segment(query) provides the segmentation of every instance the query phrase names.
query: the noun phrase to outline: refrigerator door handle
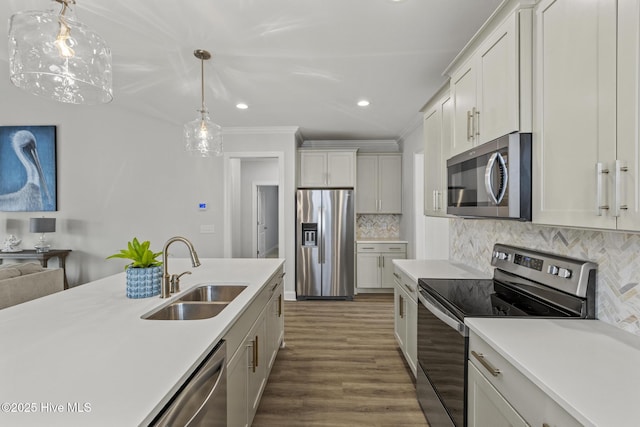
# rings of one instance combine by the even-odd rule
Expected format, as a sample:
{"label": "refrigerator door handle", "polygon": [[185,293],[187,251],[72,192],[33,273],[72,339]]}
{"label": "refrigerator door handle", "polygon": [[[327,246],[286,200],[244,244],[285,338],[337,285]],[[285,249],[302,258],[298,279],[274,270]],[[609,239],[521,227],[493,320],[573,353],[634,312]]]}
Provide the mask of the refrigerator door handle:
{"label": "refrigerator door handle", "polygon": [[318,261],[321,265],[325,263],[325,255],[324,250],[325,246],[324,235],[324,215],[323,208],[318,208],[318,223],[319,227],[318,248]]}

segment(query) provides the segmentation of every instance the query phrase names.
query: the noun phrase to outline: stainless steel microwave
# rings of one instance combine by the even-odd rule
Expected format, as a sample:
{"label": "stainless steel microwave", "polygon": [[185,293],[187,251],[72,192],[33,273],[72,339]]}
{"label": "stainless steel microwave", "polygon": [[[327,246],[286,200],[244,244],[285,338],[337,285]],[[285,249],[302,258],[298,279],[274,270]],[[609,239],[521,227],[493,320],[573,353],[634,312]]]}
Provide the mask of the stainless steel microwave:
{"label": "stainless steel microwave", "polygon": [[465,217],[479,217],[513,219],[531,221],[532,182],[531,175],[531,133],[513,133],[483,144],[450,158],[447,162],[448,214]]}

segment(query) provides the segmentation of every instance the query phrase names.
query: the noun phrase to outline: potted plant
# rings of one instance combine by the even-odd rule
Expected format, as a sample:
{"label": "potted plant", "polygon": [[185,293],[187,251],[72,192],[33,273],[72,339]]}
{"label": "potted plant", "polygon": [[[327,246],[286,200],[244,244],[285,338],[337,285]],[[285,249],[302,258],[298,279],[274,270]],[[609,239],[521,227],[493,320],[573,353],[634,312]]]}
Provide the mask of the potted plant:
{"label": "potted plant", "polygon": [[111,255],[106,259],[117,258],[128,259],[133,261],[125,266],[126,276],[126,296],[129,298],[144,298],[159,295],[161,290],[162,268],[162,262],[157,259],[163,252],[155,252],[150,249],[150,241],[144,241],[141,244],[135,236],[132,241],[128,242],[127,249],[123,249],[118,253]]}

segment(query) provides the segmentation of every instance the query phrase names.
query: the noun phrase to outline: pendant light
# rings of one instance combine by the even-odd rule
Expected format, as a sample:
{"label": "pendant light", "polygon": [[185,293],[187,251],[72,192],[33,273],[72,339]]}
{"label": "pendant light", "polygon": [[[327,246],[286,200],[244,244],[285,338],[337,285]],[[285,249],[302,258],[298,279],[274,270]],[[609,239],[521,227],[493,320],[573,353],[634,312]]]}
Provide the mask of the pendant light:
{"label": "pendant light", "polygon": [[113,98],[112,91],[112,74],[111,51],[104,40],[84,24],[76,19],[73,7],[75,0],[52,0],[62,8],[57,13],[54,9],[43,11],[24,11],[16,13],[9,20],[9,54],[10,78],[13,84],[29,93],[53,99],[59,102],[90,105],[110,102]]}
{"label": "pendant light", "polygon": [[194,56],[201,60],[201,108],[198,112],[198,117],[194,120],[184,125],[185,149],[191,153],[203,157],[210,157],[212,154],[220,157],[223,153],[223,148],[221,127],[215,123],[211,121],[208,110],[206,108],[204,98],[204,61],[211,59],[211,54],[205,50],[198,49],[194,51]]}

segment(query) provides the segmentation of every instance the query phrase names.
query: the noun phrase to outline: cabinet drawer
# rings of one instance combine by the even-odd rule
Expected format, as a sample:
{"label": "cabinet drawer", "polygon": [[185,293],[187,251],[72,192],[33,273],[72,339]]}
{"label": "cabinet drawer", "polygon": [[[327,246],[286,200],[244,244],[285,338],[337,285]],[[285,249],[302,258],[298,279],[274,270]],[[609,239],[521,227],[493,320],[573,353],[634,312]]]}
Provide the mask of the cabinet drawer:
{"label": "cabinet drawer", "polygon": [[411,298],[413,302],[417,302],[417,292],[418,284],[410,279],[406,274],[396,267],[395,266],[393,275],[397,286],[403,289]]}
{"label": "cabinet drawer", "polygon": [[[559,426],[576,427],[583,425],[576,420],[564,409],[526,377],[487,343],[471,331],[469,339],[469,360],[495,388],[525,420],[529,425],[536,426],[545,425],[551,427]],[[495,376],[490,372],[494,368],[500,371]]]}
{"label": "cabinet drawer", "polygon": [[383,252],[388,253],[406,253],[406,243],[357,243],[357,252],[364,253],[368,253],[377,252],[379,253]]}

